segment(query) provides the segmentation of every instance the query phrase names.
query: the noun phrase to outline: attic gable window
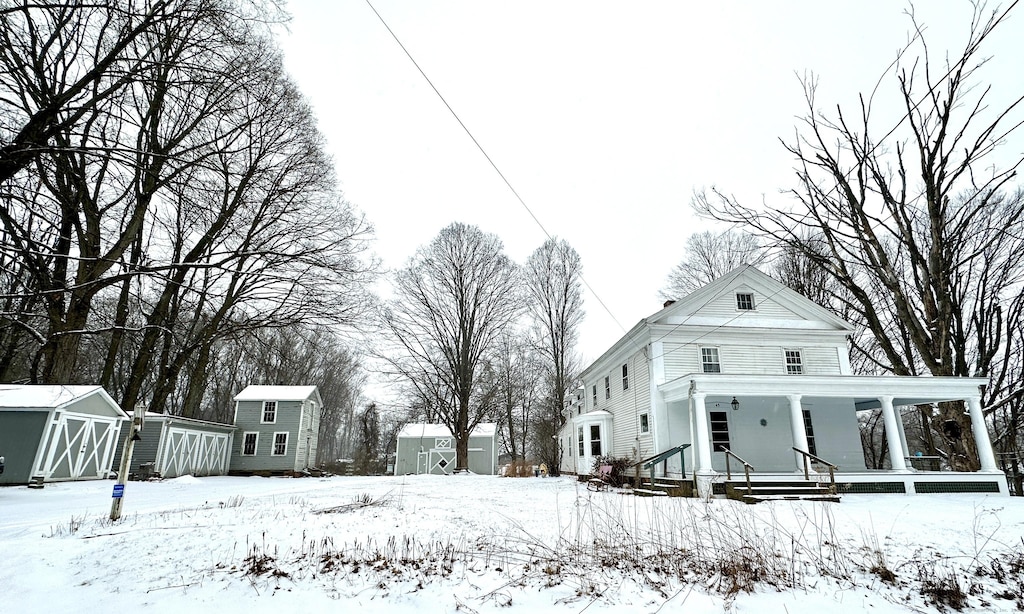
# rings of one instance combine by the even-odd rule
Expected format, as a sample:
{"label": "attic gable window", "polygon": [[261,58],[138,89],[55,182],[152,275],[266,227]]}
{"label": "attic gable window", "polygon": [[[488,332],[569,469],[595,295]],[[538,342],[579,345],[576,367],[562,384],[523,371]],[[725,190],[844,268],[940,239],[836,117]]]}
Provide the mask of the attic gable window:
{"label": "attic gable window", "polygon": [[593,406],[596,407],[598,402],[597,390],[597,386],[595,383],[592,388],[592,390]]}
{"label": "attic gable window", "polygon": [[754,298],[752,293],[736,293],[736,298],[737,310],[746,311],[754,310]]}
{"label": "attic gable window", "polygon": [[629,389],[628,366],[627,364],[623,364],[621,368],[622,378],[622,387],[624,391]]}
{"label": "attic gable window", "polygon": [[790,375],[798,375],[803,373],[802,364],[802,359],[800,350],[786,349],[785,353],[786,373]]}
{"label": "attic gable window", "polygon": [[605,400],[610,399],[611,394],[610,393],[610,377],[605,377],[604,381],[605,391]]}
{"label": "attic gable window", "polygon": [[261,423],[275,423],[276,419],[277,401],[265,401],[263,405],[263,409]]}

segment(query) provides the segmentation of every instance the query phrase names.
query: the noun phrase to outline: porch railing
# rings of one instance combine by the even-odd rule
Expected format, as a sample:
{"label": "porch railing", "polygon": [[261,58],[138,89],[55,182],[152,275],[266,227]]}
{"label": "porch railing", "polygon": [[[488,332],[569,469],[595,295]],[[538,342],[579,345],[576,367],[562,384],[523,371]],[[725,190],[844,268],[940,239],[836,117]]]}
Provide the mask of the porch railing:
{"label": "porch railing", "polygon": [[637,462],[633,466],[639,465],[642,469],[649,469],[651,484],[654,484],[655,476],[655,466],[660,462],[665,462],[666,466],[664,472],[667,476],[667,460],[673,455],[679,453],[680,459],[682,476],[685,480],[685,458],[683,452],[692,445],[687,443],[681,444],[651,457],[642,460]]}
{"label": "porch railing", "polygon": [[731,476],[730,457],[734,458],[742,464],[744,468],[747,489],[748,493],[752,492],[750,473],[755,469],[752,465],[737,455],[727,448],[721,446],[720,451],[725,452],[727,479],[731,481]]}
{"label": "porch railing", "polygon": [[835,492],[835,470],[839,467],[813,454],[795,447],[791,449],[803,456],[803,464],[805,479],[809,481],[809,464],[811,462],[828,467],[830,479],[830,488]]}

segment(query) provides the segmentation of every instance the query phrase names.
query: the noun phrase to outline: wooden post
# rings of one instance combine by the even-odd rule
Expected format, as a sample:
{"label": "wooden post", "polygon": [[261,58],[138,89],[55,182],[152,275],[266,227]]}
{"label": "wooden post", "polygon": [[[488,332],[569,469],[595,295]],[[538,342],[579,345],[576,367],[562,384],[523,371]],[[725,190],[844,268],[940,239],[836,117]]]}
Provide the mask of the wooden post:
{"label": "wooden post", "polygon": [[125,484],[127,480],[136,437],[143,427],[145,411],[145,406],[138,405],[134,411],[129,433],[125,440],[116,483],[114,489],[110,517],[113,522],[119,520],[121,514]]}

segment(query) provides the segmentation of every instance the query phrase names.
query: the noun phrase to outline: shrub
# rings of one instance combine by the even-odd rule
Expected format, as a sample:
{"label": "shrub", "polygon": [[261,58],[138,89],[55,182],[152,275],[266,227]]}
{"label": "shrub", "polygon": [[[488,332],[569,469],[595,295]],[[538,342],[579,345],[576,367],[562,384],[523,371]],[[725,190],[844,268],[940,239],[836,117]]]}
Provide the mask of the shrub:
{"label": "shrub", "polygon": [[610,455],[597,457],[594,462],[593,471],[596,475],[601,467],[606,465],[611,466],[611,473],[609,477],[609,482],[614,486],[620,487],[629,480],[628,471],[629,467],[633,464],[633,460],[626,457],[615,457]]}

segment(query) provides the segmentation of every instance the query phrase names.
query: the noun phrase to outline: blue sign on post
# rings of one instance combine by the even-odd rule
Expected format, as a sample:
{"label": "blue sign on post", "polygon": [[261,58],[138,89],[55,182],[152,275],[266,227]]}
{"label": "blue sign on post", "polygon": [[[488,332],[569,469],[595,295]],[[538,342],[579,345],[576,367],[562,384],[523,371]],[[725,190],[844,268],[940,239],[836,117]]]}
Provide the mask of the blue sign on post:
{"label": "blue sign on post", "polygon": [[112,498],[121,498],[123,497],[125,485],[123,484],[115,484],[113,488]]}

